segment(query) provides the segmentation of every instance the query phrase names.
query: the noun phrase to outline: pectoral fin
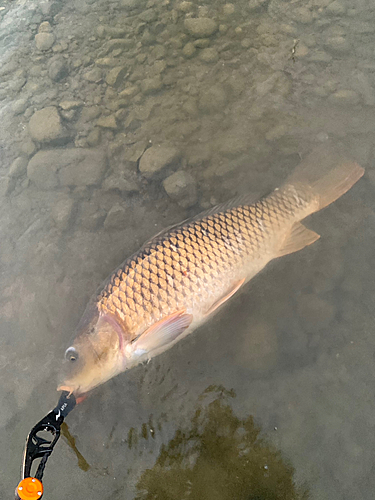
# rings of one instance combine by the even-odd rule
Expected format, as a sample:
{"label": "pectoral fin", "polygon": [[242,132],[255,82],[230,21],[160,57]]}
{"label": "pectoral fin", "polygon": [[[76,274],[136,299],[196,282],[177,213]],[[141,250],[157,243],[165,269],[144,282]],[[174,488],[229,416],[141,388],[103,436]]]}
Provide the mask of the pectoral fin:
{"label": "pectoral fin", "polygon": [[219,307],[223,304],[231,297],[235,294],[245,281],[245,278],[242,279],[233,283],[229,291],[221,298],[212,305],[205,314],[205,316],[207,316],[211,314]]}
{"label": "pectoral fin", "polygon": [[279,257],[293,253],[300,250],[309,245],[313,243],[321,236],[315,232],[308,229],[301,223],[297,222],[292,227],[291,231],[285,239],[282,246],[279,250],[277,256]]}
{"label": "pectoral fin", "polygon": [[136,339],[131,343],[131,349],[134,354],[140,356],[144,354],[151,353],[153,350],[158,349],[176,340],[189,326],[192,321],[193,317],[191,314],[186,314],[184,309],[164,318],[150,327]]}

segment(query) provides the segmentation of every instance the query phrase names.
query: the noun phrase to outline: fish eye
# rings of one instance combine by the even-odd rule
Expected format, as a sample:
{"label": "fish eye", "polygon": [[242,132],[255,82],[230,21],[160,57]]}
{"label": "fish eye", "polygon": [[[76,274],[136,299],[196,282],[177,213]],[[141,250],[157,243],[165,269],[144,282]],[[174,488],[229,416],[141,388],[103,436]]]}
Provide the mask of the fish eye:
{"label": "fish eye", "polygon": [[79,358],[77,350],[73,347],[69,347],[65,352],[65,357],[68,361],[73,362],[74,362]]}

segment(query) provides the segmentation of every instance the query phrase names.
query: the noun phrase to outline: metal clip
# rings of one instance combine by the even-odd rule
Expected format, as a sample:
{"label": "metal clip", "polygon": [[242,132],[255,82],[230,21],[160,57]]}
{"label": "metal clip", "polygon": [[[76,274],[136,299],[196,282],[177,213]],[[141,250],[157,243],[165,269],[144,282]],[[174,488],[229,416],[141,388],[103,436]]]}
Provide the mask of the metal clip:
{"label": "metal clip", "polygon": [[[60,436],[60,428],[66,416],[72,411],[76,404],[76,400],[73,394],[63,391],[56,407],[51,411],[31,429],[26,441],[23,459],[21,477],[21,481],[28,477],[33,477],[41,481],[46,463],[54,447]],[[37,469],[35,475],[31,476],[31,470],[33,463],[36,459],[41,459]],[[38,433],[45,433],[48,432],[52,435],[49,440],[46,436],[42,436]]]}

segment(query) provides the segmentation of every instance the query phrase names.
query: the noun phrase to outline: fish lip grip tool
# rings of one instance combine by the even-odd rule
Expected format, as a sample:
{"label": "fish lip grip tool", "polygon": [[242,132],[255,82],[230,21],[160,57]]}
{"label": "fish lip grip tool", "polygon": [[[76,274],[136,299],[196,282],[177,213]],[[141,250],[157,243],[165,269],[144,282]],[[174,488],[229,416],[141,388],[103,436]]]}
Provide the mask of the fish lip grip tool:
{"label": "fish lip grip tool", "polygon": [[[56,407],[51,411],[31,429],[26,441],[22,465],[21,480],[16,489],[15,496],[15,500],[39,500],[43,494],[43,488],[42,479],[47,460],[52,452],[54,447],[60,436],[60,428],[66,416],[72,411],[76,404],[76,400],[73,394],[63,391]],[[31,476],[31,468],[36,459],[41,459],[34,477]],[[51,439],[46,439],[37,434],[43,431],[51,433]]]}

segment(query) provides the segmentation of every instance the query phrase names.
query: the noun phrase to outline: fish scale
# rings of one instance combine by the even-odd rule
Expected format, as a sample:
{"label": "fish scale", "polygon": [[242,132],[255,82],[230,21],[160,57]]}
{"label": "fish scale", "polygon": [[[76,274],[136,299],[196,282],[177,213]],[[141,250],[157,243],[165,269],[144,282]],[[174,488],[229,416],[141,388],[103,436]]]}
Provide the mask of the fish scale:
{"label": "fish scale", "polygon": [[[299,211],[303,211],[313,198],[308,196],[301,190],[300,196],[291,197],[291,187],[286,189],[279,190],[251,205],[242,205],[228,209],[176,227],[157,237],[145,246],[135,255],[126,261],[111,277],[98,298],[98,307],[101,312],[115,314],[119,320],[125,322],[125,327],[131,338],[135,337],[140,328],[146,328],[166,315],[181,309],[191,310],[198,297],[206,309],[219,298],[217,293],[228,280],[228,270],[235,268],[243,268],[247,260],[252,260],[263,256],[268,242],[287,220],[289,225]],[[299,193],[294,187],[293,194]]]}

